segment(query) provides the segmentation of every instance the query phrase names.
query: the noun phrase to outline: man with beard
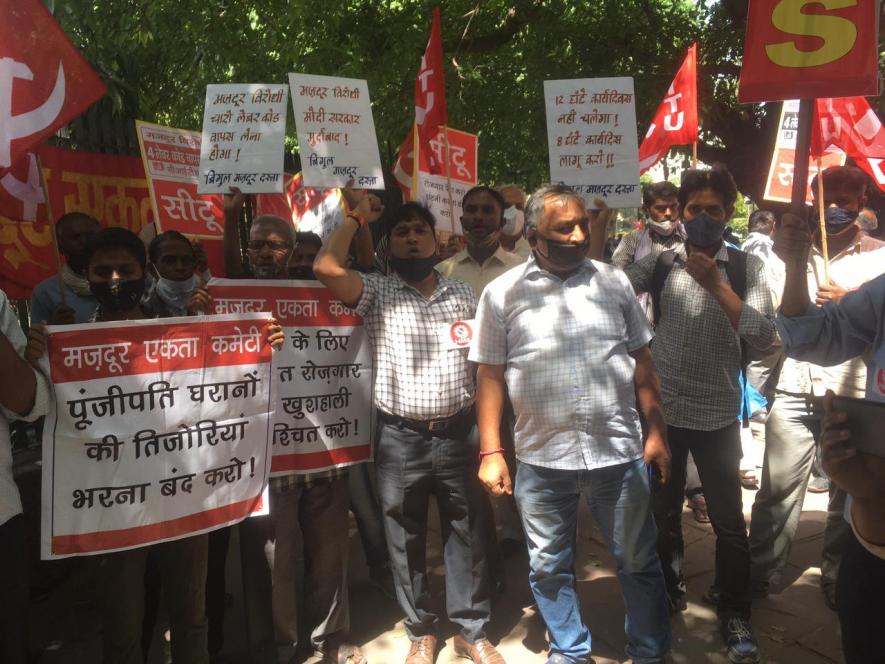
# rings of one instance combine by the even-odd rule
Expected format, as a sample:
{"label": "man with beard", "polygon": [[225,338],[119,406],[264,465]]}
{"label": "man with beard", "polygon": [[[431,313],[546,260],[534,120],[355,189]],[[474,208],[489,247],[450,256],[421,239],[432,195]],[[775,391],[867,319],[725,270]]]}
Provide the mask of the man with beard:
{"label": "man with beard", "polygon": [[88,214],[77,212],[73,212],[61,216],[56,225],[56,233],[60,253],[65,257],[65,263],[62,269],[62,279],[64,283],[65,303],[62,302],[57,275],[53,275],[35,286],[32,292],[31,307],[31,320],[36,323],[61,324],[83,323],[91,320],[98,304],[94,296],[90,291],[86,275],[85,253],[89,241],[100,229],[100,223]]}
{"label": "man with beard", "polygon": [[478,299],[487,284],[512,267],[524,262],[518,256],[504,250],[500,243],[499,238],[504,221],[503,213],[506,205],[502,196],[496,190],[483,186],[475,186],[463,196],[461,223],[466,239],[467,247],[450,258],[438,264],[435,269],[444,276],[463,281],[472,287]]}
{"label": "man with beard", "polygon": [[382,426],[376,454],[377,479],[397,597],[406,617],[406,629],[412,643],[406,664],[431,664],[436,660],[438,620],[429,591],[426,564],[427,511],[431,494],[436,496],[444,542],[446,603],[449,619],[461,628],[455,639],[455,652],[480,664],[503,664],[503,659],[484,633],[490,617],[489,578],[478,508],[481,489],[475,475],[478,444],[474,414],[475,376],[467,360],[467,348],[453,343],[460,324],[474,316],[476,299],[469,285],[444,277],[433,269],[436,262],[435,217],[418,203],[406,203],[388,218],[390,275],[363,274],[347,268],[347,251],[355,234],[364,228],[371,210],[365,193],[345,190],[352,213],[328,238],[313,267],[318,279],[339,299],[363,317],[365,328],[373,346],[375,374],[374,399]]}
{"label": "man with beard", "polygon": [[[652,334],[627,279],[618,269],[588,259],[588,216],[582,197],[566,185],[548,185],[535,192],[528,202],[526,218],[527,238],[535,251],[526,264],[514,268],[490,284],[481,298],[470,359],[478,364],[478,417],[481,439],[479,478],[494,495],[510,494],[514,489],[499,435],[506,393],[510,396],[516,416],[515,444],[518,463],[515,493],[528,544],[531,588],[550,635],[549,664],[584,664],[591,655],[591,633],[582,621],[575,581],[575,545],[579,499],[584,495],[614,557],[626,608],[627,653],[635,663],[662,664],[671,644],[664,579],[655,549],[655,529],[651,510],[648,463],[665,483],[669,474],[669,456],[658,382],[648,345]],[[636,404],[637,399],[649,424],[644,449]]]}
{"label": "man with beard", "polygon": [[[305,623],[310,631],[310,646],[323,662],[339,664],[360,664],[364,662],[360,649],[345,642],[350,625],[347,576],[348,542],[347,524],[349,499],[347,469],[333,469],[316,473],[270,478],[270,516],[246,519],[240,526],[245,610],[251,648],[260,662],[286,661],[294,656],[299,644],[297,602],[295,593],[298,564],[298,540],[303,541],[304,592]],[[274,215],[261,215],[254,219],[249,230],[247,255],[251,276],[257,279],[287,279],[295,242],[294,230],[289,222]],[[238,224],[245,197],[239,189],[231,188],[232,195],[225,196],[224,254],[226,274],[243,274]],[[210,310],[208,293],[200,288],[192,300],[191,310]],[[300,527],[302,538],[296,535]]]}
{"label": "man with beard", "polygon": [[[759,662],[760,654],[749,623],[751,603],[749,546],[744,517],[739,469],[742,454],[740,437],[742,342],[764,352],[775,343],[774,310],[761,259],[727,246],[722,239],[725,225],[733,213],[738,190],[729,172],[719,167],[708,170],[687,170],[677,196],[686,235],[685,245],[673,252],[647,256],[624,269],[637,293],[660,289],[654,304],[658,321],[651,349],[660,378],[672,460],[672,480],[666,485],[654,485],[652,499],[658,531],[658,548],[673,612],[685,609],[684,545],[681,522],[687,458],[690,451],[696,463],[716,537],[716,573],[710,599],[716,603],[728,660],[737,664]],[[605,228],[593,225],[591,256],[601,257]]]}

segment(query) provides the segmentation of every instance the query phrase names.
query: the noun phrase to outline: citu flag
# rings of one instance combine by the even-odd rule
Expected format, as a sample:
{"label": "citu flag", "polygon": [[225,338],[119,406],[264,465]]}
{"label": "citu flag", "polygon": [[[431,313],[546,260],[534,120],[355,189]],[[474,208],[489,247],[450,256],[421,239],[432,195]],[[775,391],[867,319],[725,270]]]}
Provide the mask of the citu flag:
{"label": "citu flag", "polygon": [[838,147],[854,160],[857,166],[869,174],[876,182],[880,189],[885,190],[885,170],[882,165],[885,160],[885,129],[875,112],[864,97],[847,97],[843,98],[821,98],[816,100],[812,128],[811,153],[814,157],[822,156],[825,150],[831,146]]}
{"label": "citu flag", "polygon": [[[433,174],[443,174],[444,164],[439,161],[429,143],[437,134],[441,125],[448,125],[447,117],[443,50],[442,45],[440,12],[437,6],[433,10],[430,36],[417,75],[415,85],[414,120],[412,129],[402,143],[393,171],[398,184],[407,196],[411,197],[414,184],[413,177],[416,170]],[[416,151],[418,162],[417,166],[415,162]],[[415,143],[417,138],[417,150]]]}
{"label": "citu flag", "polygon": [[697,44],[693,44],[689,49],[685,59],[669,88],[663,101],[659,107],[639,148],[639,157],[640,173],[647,171],[666,155],[671,146],[694,144],[698,139],[697,78]]}
{"label": "citu flag", "polygon": [[40,0],[0,0],[0,77],[0,175],[45,139],[67,124],[105,94],[105,86]]}

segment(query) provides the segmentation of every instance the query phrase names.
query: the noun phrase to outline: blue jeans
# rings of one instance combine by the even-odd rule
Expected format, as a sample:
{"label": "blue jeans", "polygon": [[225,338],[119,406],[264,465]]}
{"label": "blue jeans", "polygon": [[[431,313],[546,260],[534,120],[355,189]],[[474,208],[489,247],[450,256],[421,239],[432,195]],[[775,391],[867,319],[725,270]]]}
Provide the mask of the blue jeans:
{"label": "blue jeans", "polygon": [[645,463],[640,459],[633,462],[592,470],[556,470],[518,462],[515,493],[529,548],[531,588],[550,635],[551,652],[560,654],[575,662],[587,662],[591,652],[591,635],[581,617],[579,599],[576,591],[574,565],[578,501],[583,494],[614,558],[626,608],[625,630],[628,642],[626,652],[635,664],[661,663],[670,646],[670,626],[664,578],[656,550],[656,531],[650,506],[650,490]]}

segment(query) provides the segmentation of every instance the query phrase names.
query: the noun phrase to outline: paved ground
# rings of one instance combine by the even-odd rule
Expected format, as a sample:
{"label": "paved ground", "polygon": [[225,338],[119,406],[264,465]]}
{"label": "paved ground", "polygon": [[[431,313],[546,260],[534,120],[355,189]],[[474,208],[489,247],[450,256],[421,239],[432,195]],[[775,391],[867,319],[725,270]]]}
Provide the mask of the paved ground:
{"label": "paved ground", "polygon": [[[819,578],[818,559],[821,548],[826,496],[807,496],[798,538],[793,548],[786,587],[779,593],[754,605],[753,623],[767,662],[822,664],[842,661],[836,616],[825,607],[818,585]],[[35,644],[43,650],[42,664],[91,664],[100,662],[98,618],[89,604],[89,582],[81,567],[72,569],[50,568],[50,573],[64,580],[34,602]],[[582,605],[594,639],[594,660],[598,664],[624,661],[623,606],[611,561],[589,516],[584,512],[580,528],[578,564]],[[674,619],[673,663],[725,663],[713,610],[700,600],[712,577],[714,538],[710,527],[696,524],[688,511],[684,514],[690,603],[687,611]],[[372,664],[400,663],[409,649],[397,606],[369,584],[356,530],[351,526],[352,560],[352,634]],[[490,634],[510,664],[545,663],[545,627],[534,609],[526,578],[526,556],[520,553],[507,561],[507,589],[496,602]],[[228,664],[248,664],[248,652],[244,641],[242,605],[237,592],[240,583],[235,540],[228,564],[229,588],[234,595],[226,626],[228,636],[223,655]],[[431,536],[432,586],[441,593],[444,570],[440,554],[438,530],[434,524]],[[155,635],[150,664],[163,664],[167,659],[160,628]],[[449,628],[447,643],[437,662],[457,662],[450,642],[455,631]],[[745,491],[745,507],[748,514],[754,494]]]}

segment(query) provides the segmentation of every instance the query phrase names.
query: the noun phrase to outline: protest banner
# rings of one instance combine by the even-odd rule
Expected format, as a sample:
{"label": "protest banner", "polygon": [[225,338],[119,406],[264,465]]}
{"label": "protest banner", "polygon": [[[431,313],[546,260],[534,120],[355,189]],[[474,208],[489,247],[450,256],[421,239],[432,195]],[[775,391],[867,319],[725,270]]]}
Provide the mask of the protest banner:
{"label": "protest banner", "polygon": [[283,84],[212,84],[207,86],[200,151],[198,193],[228,194],[230,187],[237,187],[245,193],[281,193],[283,189],[283,165],[286,116],[287,86]]}
{"label": "protest banner", "polygon": [[572,187],[583,195],[589,208],[595,208],[593,199],[600,198],[611,208],[640,206],[641,202],[633,78],[627,77],[613,78],[554,80],[545,81],[544,86],[551,181],[564,183]]}
{"label": "protest banner", "polygon": [[871,0],[846,0],[822,2],[818,0],[750,0],[739,88],[739,103],[760,102],[823,97],[876,96],[878,87],[878,2]]}
{"label": "protest banner", "polygon": [[158,232],[176,230],[190,237],[213,239],[223,237],[223,204],[221,195],[210,196],[198,193],[199,168],[201,147],[201,137],[199,133],[181,129],[169,128],[136,120],[136,129],[152,200]]}
{"label": "protest banner", "polygon": [[880,190],[885,191],[885,128],[878,116],[865,98],[861,97],[816,99],[812,128],[811,152],[814,156],[826,155],[828,148],[840,149],[853,159],[856,165],[867,173],[876,183]]}
{"label": "protest banner", "polygon": [[137,233],[152,220],[151,201],[140,158],[69,150],[41,144],[35,152],[26,155],[0,178],[0,286],[11,299],[27,299],[35,285],[53,274],[55,269],[52,245],[52,236],[37,165],[38,155],[56,219],[69,212],[82,212],[93,216],[106,226],[124,227]]}
{"label": "protest banner", "polygon": [[384,183],[368,87],[366,80],[293,73],[289,73],[289,78],[305,186],[320,188],[343,187],[352,179],[356,188],[383,189]]}
{"label": "protest banner", "polygon": [[[448,165],[446,161],[447,146],[444,134],[446,128],[440,128],[438,132],[428,143],[435,162],[441,164],[443,175],[435,175],[418,167],[415,199],[429,208],[437,220],[439,230],[459,235],[463,234],[460,223],[463,197],[469,189],[476,185],[478,178],[478,136],[464,131],[448,128]],[[451,175],[448,179],[445,175],[446,171]]]}
{"label": "protest banner", "polygon": [[42,358],[42,370],[52,378],[54,396],[43,434],[43,506],[42,557],[47,559],[128,549],[205,532],[241,521],[256,508],[269,471],[269,423],[274,409],[271,400],[271,349],[266,342],[269,314],[238,314],[225,316],[138,320],[49,327],[48,353]]}
{"label": "protest banner", "polygon": [[324,189],[304,186],[302,173],[292,175],[286,174],[284,194],[260,194],[255,196],[255,215],[272,214],[287,219],[291,219],[297,231],[316,233],[324,241],[345,218],[345,206],[341,190],[337,188]]}
{"label": "protest banner", "polygon": [[274,354],[273,389],[274,414],[271,426],[273,462],[271,476],[301,474],[358,463],[371,459],[373,370],[371,349],[360,317],[352,313],[323,286],[314,281],[212,279],[208,286],[216,313],[235,313],[251,311],[269,311],[284,329],[286,337],[284,347]]}
{"label": "protest banner", "polygon": [[[798,122],[800,100],[787,100],[783,104],[779,122],[777,135],[763,198],[766,200],[785,203],[791,203]],[[843,165],[847,159],[845,153],[837,150],[830,150],[822,158],[823,169],[833,166]],[[812,162],[808,167],[805,203],[811,205],[813,200],[810,184],[817,172],[817,166]]]}

